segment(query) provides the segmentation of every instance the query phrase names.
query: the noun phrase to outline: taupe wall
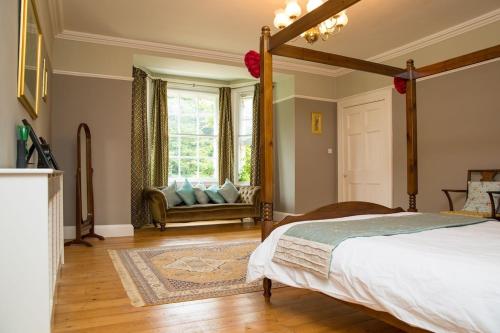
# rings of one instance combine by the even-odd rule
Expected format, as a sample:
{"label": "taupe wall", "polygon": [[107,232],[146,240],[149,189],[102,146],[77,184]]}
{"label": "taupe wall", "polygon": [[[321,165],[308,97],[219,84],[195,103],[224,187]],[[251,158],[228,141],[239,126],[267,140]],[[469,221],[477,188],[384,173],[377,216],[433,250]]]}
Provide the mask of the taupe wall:
{"label": "taupe wall", "polygon": [[[441,188],[466,188],[466,169],[483,168],[500,168],[500,104],[498,96],[500,89],[500,61],[498,61],[450,74],[422,81],[417,84],[419,186],[419,194],[417,198],[417,207],[423,211],[438,211],[447,209],[447,202]],[[404,100],[402,95],[394,95],[394,204],[407,208],[406,183],[406,153],[404,113]]]}
{"label": "taupe wall", "polygon": [[[327,102],[304,99],[297,98],[295,102],[295,141],[295,192],[295,213],[304,213],[320,207],[337,201],[337,150],[336,146],[337,128],[337,120],[336,103]],[[323,134],[313,134],[311,131],[311,112],[320,112],[323,116]],[[328,154],[328,148],[332,148],[332,154]]]}
{"label": "taupe wall", "polygon": [[[288,213],[303,213],[337,201],[337,168],[336,141],[336,103],[299,98],[292,98],[274,105],[275,117],[275,210]],[[321,112],[323,116],[323,131],[321,135],[311,134],[311,112]],[[332,154],[328,154],[328,148],[332,148]]]}
{"label": "taupe wall", "polygon": [[75,225],[75,184],[76,162],[76,134],[79,123],[84,122],[89,125],[92,137],[92,157],[94,172],[94,192],[96,224],[130,224],[130,149],[131,93],[131,82],[127,81],[59,75],[54,75],[54,90],[52,137],[54,153],[65,173],[64,194],[65,214],[65,225]]}
{"label": "taupe wall", "polygon": [[[0,51],[0,95],[0,167],[4,167],[11,168],[16,166],[16,125],[21,124],[21,120],[24,118],[28,119],[38,135],[42,136],[50,142],[50,123],[51,113],[50,111],[51,95],[47,102],[40,101],[40,107],[39,116],[36,120],[32,120],[27,112],[17,99],[17,80],[18,58],[18,1],[0,1],[0,40],[2,44]],[[49,95],[52,91],[52,77],[49,73]],[[49,57],[48,53],[44,48],[44,57]]]}
{"label": "taupe wall", "polygon": [[296,160],[295,151],[295,99],[292,98],[279,103],[274,104],[274,154],[275,158],[274,169],[274,197],[275,205],[274,210],[282,212],[295,212],[295,164]]}

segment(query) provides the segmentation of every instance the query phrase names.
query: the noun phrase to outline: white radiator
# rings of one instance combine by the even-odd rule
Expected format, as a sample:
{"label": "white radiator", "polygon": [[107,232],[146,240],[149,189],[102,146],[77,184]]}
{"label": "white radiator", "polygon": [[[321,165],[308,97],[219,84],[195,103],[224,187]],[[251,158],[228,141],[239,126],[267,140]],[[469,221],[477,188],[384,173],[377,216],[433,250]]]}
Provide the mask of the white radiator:
{"label": "white radiator", "polygon": [[54,298],[59,270],[64,262],[63,213],[63,173],[50,169],[0,169],[0,332],[50,333]]}

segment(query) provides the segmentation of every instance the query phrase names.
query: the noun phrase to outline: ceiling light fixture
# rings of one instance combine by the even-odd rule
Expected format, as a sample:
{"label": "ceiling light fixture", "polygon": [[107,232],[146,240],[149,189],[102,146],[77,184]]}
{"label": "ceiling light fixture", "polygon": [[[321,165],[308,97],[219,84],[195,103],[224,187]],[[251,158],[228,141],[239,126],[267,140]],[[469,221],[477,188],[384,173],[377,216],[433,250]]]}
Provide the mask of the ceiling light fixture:
{"label": "ceiling light fixture", "polygon": [[[347,12],[343,11],[338,14],[328,19],[303,33],[301,35],[308,43],[312,44],[320,38],[324,41],[344,28],[348,22]],[[288,0],[284,9],[279,9],[275,11],[274,26],[279,29],[284,29],[300,17],[302,10],[297,0]],[[307,12],[310,12],[322,5],[325,0],[308,0],[306,7]]]}

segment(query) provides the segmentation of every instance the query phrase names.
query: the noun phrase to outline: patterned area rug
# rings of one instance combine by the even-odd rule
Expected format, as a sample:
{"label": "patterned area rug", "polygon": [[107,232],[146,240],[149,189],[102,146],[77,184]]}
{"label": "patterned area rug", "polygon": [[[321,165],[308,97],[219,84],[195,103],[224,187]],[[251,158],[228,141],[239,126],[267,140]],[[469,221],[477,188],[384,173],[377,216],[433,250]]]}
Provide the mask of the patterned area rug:
{"label": "patterned area rug", "polygon": [[133,306],[145,306],[171,303],[225,296],[259,291],[263,290],[261,281],[249,284],[245,282],[247,266],[250,255],[260,242],[255,241],[246,242],[147,248],[116,250],[108,250],[109,254]]}

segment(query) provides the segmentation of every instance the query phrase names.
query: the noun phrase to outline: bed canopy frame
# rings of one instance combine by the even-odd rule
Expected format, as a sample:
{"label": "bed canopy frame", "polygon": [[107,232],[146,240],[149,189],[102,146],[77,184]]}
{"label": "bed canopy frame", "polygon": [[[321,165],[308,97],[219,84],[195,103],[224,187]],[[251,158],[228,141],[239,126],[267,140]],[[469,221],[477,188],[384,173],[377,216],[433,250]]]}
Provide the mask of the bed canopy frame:
{"label": "bed canopy frame", "polygon": [[[408,211],[417,212],[416,197],[418,193],[417,125],[416,86],[417,79],[472,65],[500,57],[500,45],[495,46],[419,68],[415,68],[413,60],[407,60],[405,68],[400,68],[349,57],[288,45],[287,43],[309,29],[355,4],[361,0],[328,0],[319,7],[303,16],[285,28],[272,35],[268,26],[263,26],[260,41],[260,109],[262,134],[260,143],[262,154],[261,159],[262,181],[262,239],[264,240],[277,226],[305,219],[318,219],[327,217],[338,217],[350,215],[376,213],[386,214],[399,210],[368,203],[350,202],[329,205],[298,218],[288,217],[276,225],[273,221],[273,100],[272,57],[275,55],[383,75],[391,77],[398,77],[406,80],[407,174],[407,193],[409,197],[409,204]],[[397,319],[388,315],[371,310],[364,309],[374,316],[393,324]],[[269,298],[271,294],[271,282],[267,277],[264,281],[264,297]],[[396,326],[413,331],[420,330],[400,323]]]}

